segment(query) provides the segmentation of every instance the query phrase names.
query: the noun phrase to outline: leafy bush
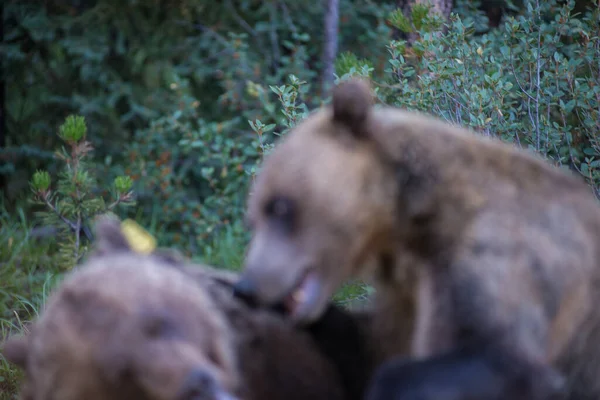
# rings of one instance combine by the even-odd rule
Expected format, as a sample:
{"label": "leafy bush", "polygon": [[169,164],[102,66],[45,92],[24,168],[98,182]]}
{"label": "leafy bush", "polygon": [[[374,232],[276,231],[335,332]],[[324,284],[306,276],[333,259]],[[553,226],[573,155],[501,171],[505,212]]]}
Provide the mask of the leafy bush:
{"label": "leafy bush", "polygon": [[600,9],[596,8],[577,18],[572,13],[575,2],[569,1],[562,5],[555,1],[538,2],[528,1],[524,14],[508,19],[503,28],[475,37],[474,22],[465,23],[456,15],[452,15],[447,35],[439,37],[424,29],[420,30],[420,38],[410,50],[403,41],[392,41],[388,46],[391,58],[386,78],[379,85],[379,96],[382,101],[392,105],[425,111],[441,117],[449,122],[469,126],[484,135],[498,137],[517,146],[529,149],[555,164],[576,169],[586,178],[597,194],[600,183],[598,135],[600,124],[600,24]]}
{"label": "leafy bush", "polygon": [[[208,257],[224,235],[237,238],[239,247],[243,248],[248,238],[243,222],[248,186],[257,169],[262,158],[272,147],[277,136],[284,132],[308,114],[306,104],[298,104],[298,98],[304,95],[306,82],[292,75],[288,85],[265,87],[259,84],[249,84],[247,91],[262,103],[263,110],[259,109],[248,115],[259,117],[254,120],[245,120],[240,116],[229,120],[207,121],[200,117],[197,111],[198,99],[181,94],[181,109],[172,114],[157,120],[147,129],[137,131],[134,140],[125,148],[130,160],[125,172],[133,177],[139,206],[137,216],[154,233],[161,239],[163,245],[178,247],[190,256]],[[280,114],[275,100],[280,103]],[[239,128],[243,123],[245,130]]]}
{"label": "leafy bush", "polygon": [[[6,148],[0,150],[0,171],[8,182],[5,195],[13,202],[27,189],[27,178],[38,168],[54,170],[54,161],[48,150],[58,146],[53,130],[67,115],[76,114],[85,117],[89,124],[89,141],[94,145],[98,159],[106,169],[101,175],[113,176],[112,166],[129,164],[128,154],[123,153],[122,145],[134,140],[135,132],[148,131],[152,122],[179,111],[183,95],[198,99],[196,110],[207,122],[230,124],[236,132],[246,131],[248,119],[264,118],[269,111],[249,89],[254,81],[263,85],[280,85],[290,73],[314,84],[319,78],[324,7],[312,3],[283,0],[273,2],[190,0],[140,2],[135,0],[55,0],[40,2],[36,0],[8,0],[3,2],[5,36],[0,51],[4,61],[3,78],[6,85]],[[340,45],[381,66],[385,63],[385,47],[371,45],[390,35],[391,30],[385,23],[385,11],[393,5],[362,0],[340,0]]]}
{"label": "leafy bush", "polygon": [[239,233],[242,225],[232,222],[241,220],[247,179],[247,171],[255,165],[259,156],[258,140],[251,134],[239,131],[236,127],[240,118],[224,121],[207,121],[201,118],[196,110],[197,100],[184,96],[181,109],[153,122],[150,127],[136,132],[134,138],[124,149],[129,159],[125,173],[130,174],[134,180],[138,203],[137,216],[156,235],[160,238],[163,245],[177,246],[190,255],[205,253],[210,247],[212,237],[219,236],[225,230],[232,229]]}

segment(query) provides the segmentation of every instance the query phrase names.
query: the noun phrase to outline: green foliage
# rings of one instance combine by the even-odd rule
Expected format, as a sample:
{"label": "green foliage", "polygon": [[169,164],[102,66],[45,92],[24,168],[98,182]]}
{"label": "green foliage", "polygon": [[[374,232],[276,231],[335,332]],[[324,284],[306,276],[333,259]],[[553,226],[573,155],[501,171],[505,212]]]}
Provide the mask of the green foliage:
{"label": "green foliage", "polygon": [[90,225],[96,215],[113,211],[117,205],[129,206],[134,204],[133,199],[133,194],[130,190],[133,182],[130,177],[122,176],[115,178],[113,189],[114,202],[106,206],[103,196],[94,195],[93,191],[97,189],[97,180],[89,169],[86,160],[93,148],[89,142],[85,140],[87,130],[85,119],[80,116],[68,116],[59,129],[58,136],[68,145],[68,150],[63,147],[56,155],[61,160],[65,163],[64,168],[59,174],[55,190],[51,189],[51,177],[47,171],[37,171],[33,176],[31,185],[34,196],[32,201],[37,205],[45,208],[37,213],[44,226],[58,226],[58,236],[60,263],[65,269],[69,269],[79,261],[87,249],[87,243],[91,238]]}
{"label": "green foliage", "polygon": [[289,76],[290,84],[281,86],[270,86],[271,91],[276,94],[282,106],[282,110],[281,111],[285,118],[286,119],[282,122],[288,130],[295,126],[296,124],[307,116],[309,111],[305,104],[298,104],[299,98],[307,92],[306,82],[298,79],[294,74]]}
{"label": "green foliage", "polygon": [[132,187],[133,183],[133,180],[128,176],[119,176],[115,178],[114,182],[114,186],[119,197],[126,196]]}
{"label": "green foliage", "polygon": [[414,31],[411,21],[408,17],[404,15],[403,9],[397,9],[390,13],[389,19],[390,23],[396,28],[405,33],[409,33]]}
{"label": "green foliage", "polygon": [[469,126],[483,135],[497,137],[523,148],[528,148],[558,165],[577,169],[597,191],[600,183],[598,172],[598,143],[600,84],[598,70],[600,55],[600,27],[598,23],[600,12],[597,8],[583,16],[575,17],[572,12],[574,1],[560,5],[555,1],[537,3],[530,1],[523,15],[508,19],[503,28],[475,37],[472,23],[466,24],[456,14],[451,17],[448,34],[440,37],[421,30],[421,36],[410,50],[403,41],[391,41],[388,47],[391,57],[386,79],[380,84],[380,99],[389,104],[433,113],[453,123]]}
{"label": "green foliage", "polygon": [[33,175],[32,186],[35,191],[41,193],[47,191],[51,183],[51,179],[49,173],[46,171],[35,171],[37,172]]}
{"label": "green foliage", "polygon": [[[5,42],[0,46],[0,54],[5,62],[7,147],[0,150],[0,171],[10,181],[5,194],[13,202],[27,189],[25,182],[36,169],[52,170],[58,167],[46,151],[59,145],[54,130],[68,114],[82,115],[89,124],[88,138],[93,144],[104,176],[113,178],[120,166],[129,164],[128,153],[123,151],[123,143],[131,142],[138,131],[147,131],[155,120],[177,113],[186,97],[198,99],[196,111],[208,122],[230,124],[231,139],[237,140],[237,133],[248,129],[246,121],[265,118],[270,111],[263,107],[265,98],[247,90],[252,81],[264,86],[279,85],[291,74],[314,85],[319,79],[323,12],[325,8],[311,3],[283,0],[274,2],[186,0],[142,2],[138,1],[86,0],[75,2],[64,0],[39,1],[25,0],[4,1]],[[340,45],[357,51],[361,57],[378,60],[379,67],[384,67],[386,48],[369,45],[392,32],[385,24],[384,11],[390,6],[375,4],[369,1],[341,0],[340,7],[342,20]]]}
{"label": "green foliage", "polygon": [[133,178],[138,204],[136,218],[159,238],[162,246],[175,246],[189,256],[211,258],[215,248],[221,247],[219,239],[228,235],[236,238],[239,247],[243,248],[249,237],[243,224],[248,185],[255,174],[262,158],[273,146],[276,139],[308,114],[308,107],[298,99],[305,95],[307,83],[292,75],[289,78],[289,85],[270,86],[268,91],[263,85],[251,83],[247,89],[262,102],[264,112],[257,110],[251,115],[260,117],[246,120],[242,131],[239,127],[241,116],[230,120],[210,121],[201,118],[197,109],[197,100],[189,96],[182,96],[181,109],[154,122],[150,128],[136,132],[133,140],[125,148],[130,162],[124,172]]}
{"label": "green foliage", "polygon": [[340,54],[336,60],[335,65],[335,71],[338,76],[353,75],[360,71],[362,72],[359,74],[370,78],[372,72],[374,69],[373,64],[369,61],[365,59],[360,59],[354,54],[350,52],[345,52]]}
{"label": "green foliage", "polygon": [[411,6],[411,12],[409,17],[405,16],[402,9],[397,9],[390,13],[388,20],[391,25],[405,33],[421,32],[419,33],[438,31],[443,26],[444,22],[443,17],[439,15],[440,14],[432,10],[432,5],[428,3],[417,3]]}
{"label": "green foliage", "polygon": [[85,124],[85,119],[81,116],[69,115],[63,125],[61,125],[58,134],[61,139],[71,145],[72,143],[77,142],[84,138],[87,132],[87,128]]}
{"label": "green foliage", "polygon": [[136,219],[158,237],[161,245],[178,247],[188,255],[202,255],[211,247],[213,238],[218,237],[225,229],[232,229],[241,234],[241,225],[236,222],[241,219],[245,195],[244,189],[247,179],[247,170],[255,165],[259,153],[257,141],[254,135],[241,132],[235,128],[240,118],[224,121],[208,121],[200,117],[196,107],[196,100],[188,96],[182,104],[181,109],[155,121],[149,128],[137,131],[132,141],[125,146],[125,153],[129,159],[125,173],[133,178],[137,199]]}
{"label": "green foliage", "polygon": [[[58,281],[60,268],[54,255],[57,251],[57,243],[54,237],[39,237],[35,230],[28,222],[22,209],[15,213],[8,213],[0,206],[0,265],[0,343],[11,334],[18,334],[25,330],[27,323],[37,316],[45,300],[48,288],[54,286]],[[17,391],[18,385],[23,376],[22,372],[16,369],[0,354],[0,399],[17,399]]]}

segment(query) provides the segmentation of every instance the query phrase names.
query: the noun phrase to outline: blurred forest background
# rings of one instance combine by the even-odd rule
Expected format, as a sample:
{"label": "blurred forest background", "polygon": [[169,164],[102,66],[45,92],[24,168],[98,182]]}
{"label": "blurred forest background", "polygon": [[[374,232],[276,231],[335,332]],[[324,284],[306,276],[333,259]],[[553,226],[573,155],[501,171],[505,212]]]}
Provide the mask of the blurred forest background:
{"label": "blurred forest background", "polygon": [[[320,1],[256,0],[6,0],[2,2],[0,105],[0,339],[23,328],[37,314],[51,288],[84,257],[93,237],[94,217],[108,211],[135,220],[155,236],[160,246],[176,248],[195,259],[227,268],[239,269],[248,237],[242,221],[249,183],[278,138],[315,108],[327,102],[331,84],[357,74],[371,78],[380,103],[425,111],[535,152],[549,162],[580,173],[597,195],[600,191],[600,6],[597,0],[535,0],[509,1],[433,0],[431,9],[421,0],[324,0]],[[0,357],[0,398],[14,398],[19,375]],[[345,286],[335,298],[342,303],[365,297],[370,288],[358,283]]]}

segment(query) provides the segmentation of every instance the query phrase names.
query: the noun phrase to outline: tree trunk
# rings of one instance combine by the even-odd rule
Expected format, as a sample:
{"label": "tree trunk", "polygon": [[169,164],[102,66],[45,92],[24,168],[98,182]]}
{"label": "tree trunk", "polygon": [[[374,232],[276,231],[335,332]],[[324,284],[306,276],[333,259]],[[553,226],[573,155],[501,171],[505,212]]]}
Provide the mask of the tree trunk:
{"label": "tree trunk", "polygon": [[334,81],[334,64],[338,49],[338,37],[339,15],[339,0],[327,0],[324,25],[325,23],[325,36],[323,56],[322,89],[322,96],[326,96],[330,88]]}

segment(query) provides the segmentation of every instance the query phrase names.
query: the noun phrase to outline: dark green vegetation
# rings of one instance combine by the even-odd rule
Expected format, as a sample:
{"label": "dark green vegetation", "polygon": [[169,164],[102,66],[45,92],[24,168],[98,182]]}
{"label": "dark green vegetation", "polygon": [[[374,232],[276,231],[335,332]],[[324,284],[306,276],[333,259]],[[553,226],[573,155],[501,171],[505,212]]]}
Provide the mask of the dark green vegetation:
{"label": "dark green vegetation", "polygon": [[[239,268],[247,238],[243,218],[248,183],[277,138],[324,100],[321,71],[326,70],[325,6],[288,0],[266,2],[249,0],[231,1],[184,0],[170,1],[62,0],[44,1],[10,0],[2,2],[3,16],[0,139],[0,336],[18,332],[40,309],[49,290],[86,252],[94,216],[107,210],[136,220],[156,237],[160,246],[174,247],[202,261],[229,268]],[[341,80],[353,75],[370,75],[381,102],[429,112],[531,150],[550,162],[579,171],[595,194],[600,188],[600,9],[590,1],[524,1],[502,19],[500,26],[488,29],[486,17],[474,1],[456,1],[444,35],[437,35],[443,21],[415,7],[411,20],[395,10],[396,1],[340,0],[335,73]],[[0,356],[0,397],[13,399],[18,376]],[[355,283],[344,288],[335,298],[344,303],[366,297],[369,288]],[[416,29],[418,38],[410,47],[395,30]]]}

